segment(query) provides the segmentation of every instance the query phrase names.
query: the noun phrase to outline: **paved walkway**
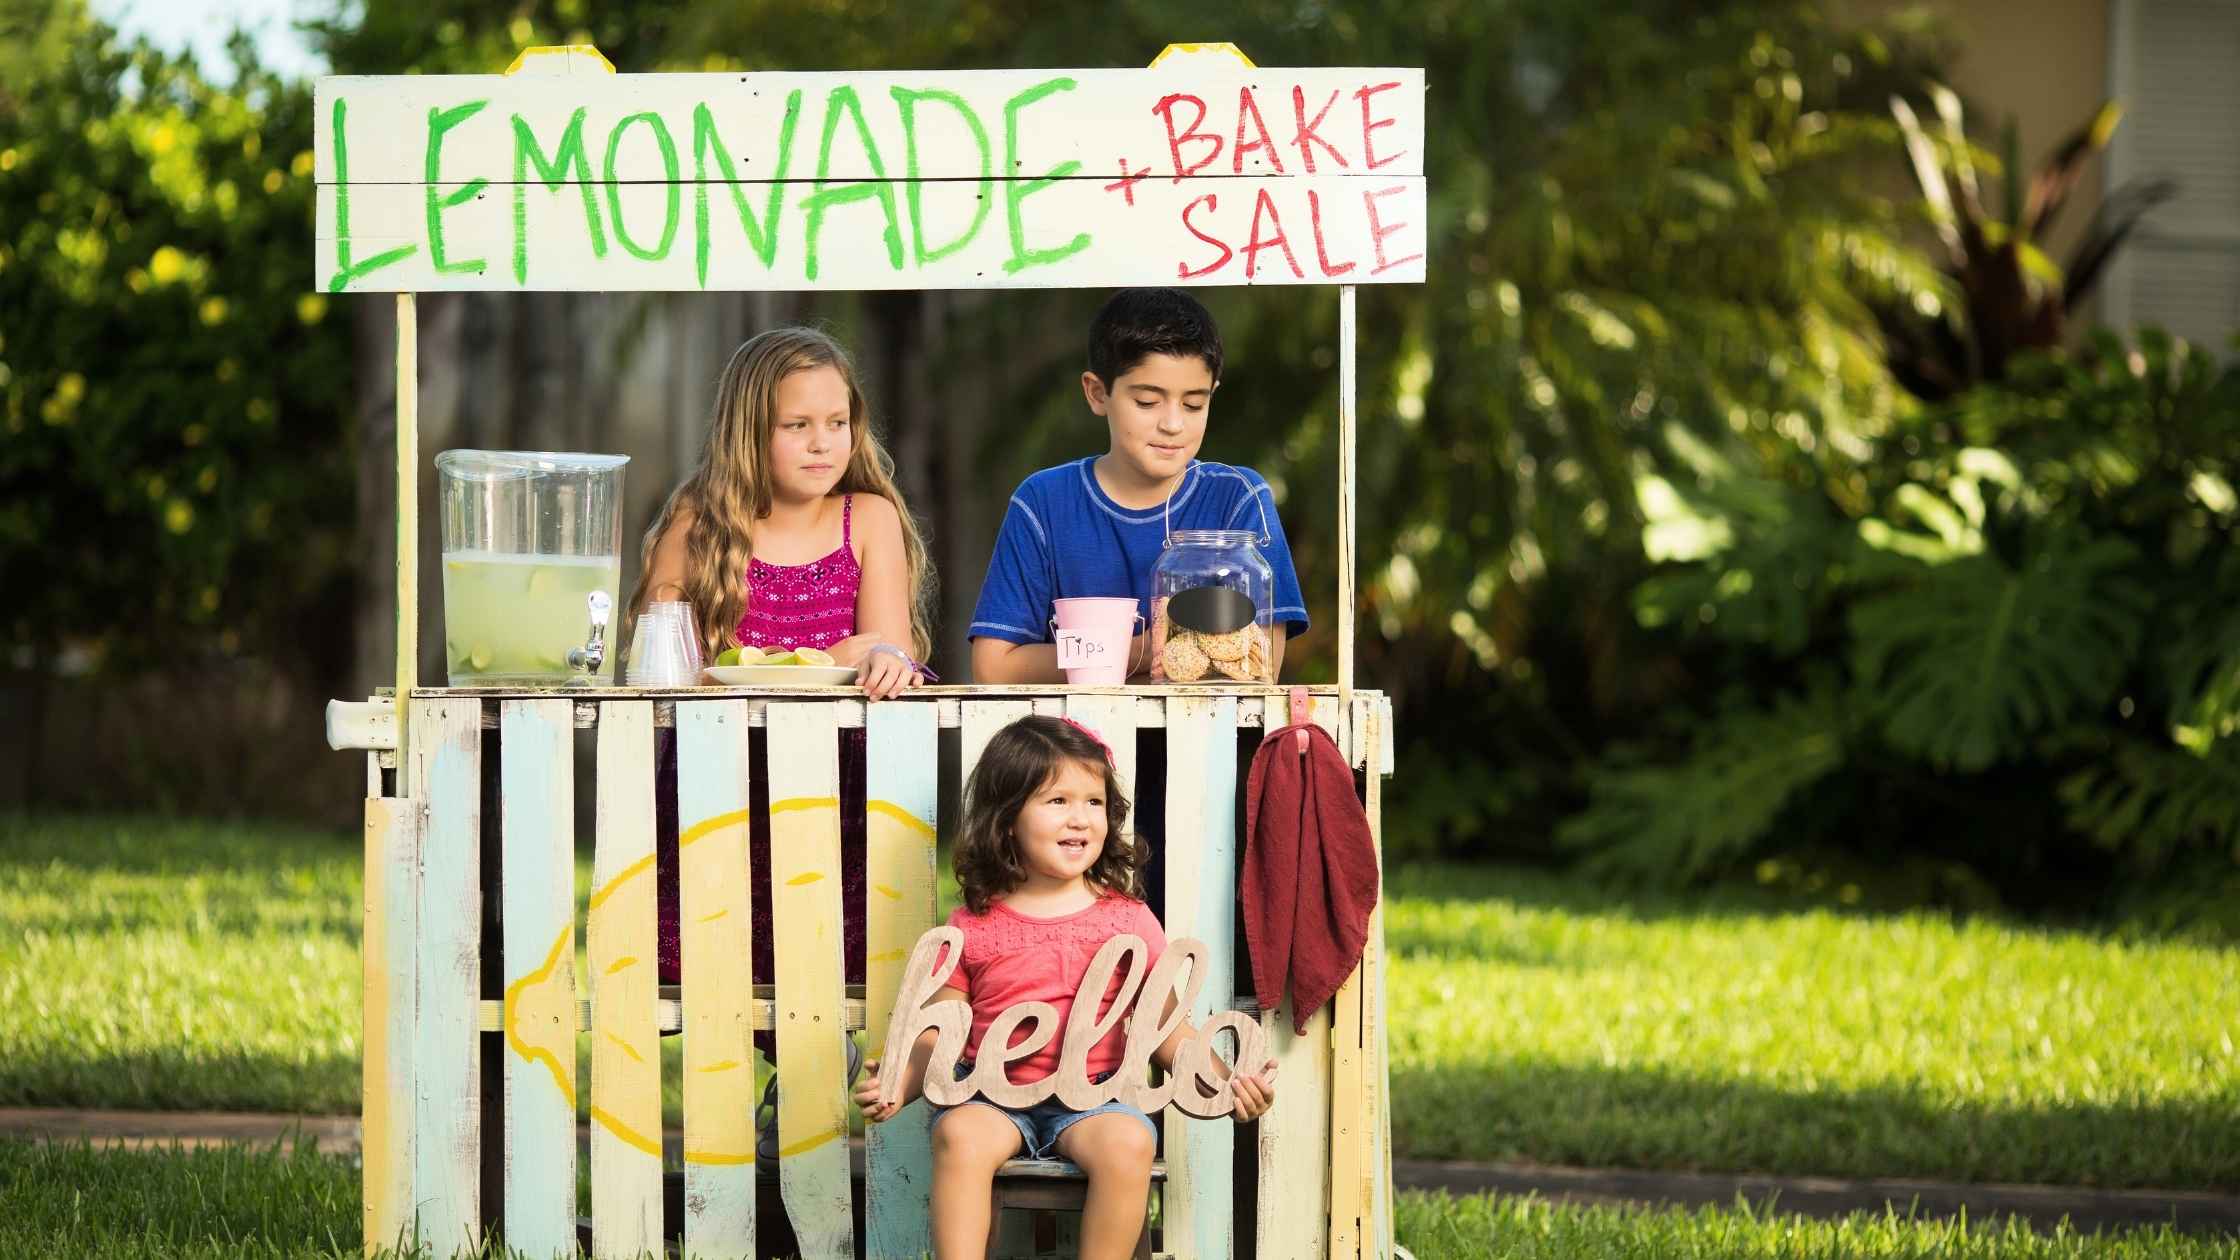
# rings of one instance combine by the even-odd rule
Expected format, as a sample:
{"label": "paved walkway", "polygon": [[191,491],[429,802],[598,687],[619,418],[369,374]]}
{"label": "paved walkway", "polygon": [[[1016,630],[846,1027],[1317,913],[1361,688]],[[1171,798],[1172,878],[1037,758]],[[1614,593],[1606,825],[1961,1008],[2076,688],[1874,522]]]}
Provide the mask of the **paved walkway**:
{"label": "paved walkway", "polygon": [[[1960,1183],[1902,1179],[1853,1179],[1587,1169],[1524,1164],[1399,1160],[1394,1170],[1397,1187],[1463,1193],[1535,1194],[1562,1203],[1641,1206],[1729,1206],[1739,1198],[1803,1215],[1826,1218],[1889,1209],[1940,1218],[1965,1214],[1971,1220],[2014,1215],[2047,1229],[2065,1218],[2081,1231],[2169,1223],[2184,1231],[2240,1235],[2240,1195],[2185,1191],[2105,1190],[2081,1187]],[[133,1147],[196,1146],[247,1142],[266,1145],[301,1134],[336,1154],[355,1154],[361,1137],[357,1117],[22,1108],[0,1110],[0,1137],[41,1137]]]}

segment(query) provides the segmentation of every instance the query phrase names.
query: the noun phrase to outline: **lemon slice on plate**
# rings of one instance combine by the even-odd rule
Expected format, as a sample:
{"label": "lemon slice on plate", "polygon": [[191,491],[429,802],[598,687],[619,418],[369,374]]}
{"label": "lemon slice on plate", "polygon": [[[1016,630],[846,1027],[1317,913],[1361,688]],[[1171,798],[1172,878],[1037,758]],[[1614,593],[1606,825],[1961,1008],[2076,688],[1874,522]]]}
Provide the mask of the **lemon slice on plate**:
{"label": "lemon slice on plate", "polygon": [[804,666],[831,667],[835,665],[834,658],[822,650],[811,648],[800,648],[793,653],[794,659],[793,663]]}

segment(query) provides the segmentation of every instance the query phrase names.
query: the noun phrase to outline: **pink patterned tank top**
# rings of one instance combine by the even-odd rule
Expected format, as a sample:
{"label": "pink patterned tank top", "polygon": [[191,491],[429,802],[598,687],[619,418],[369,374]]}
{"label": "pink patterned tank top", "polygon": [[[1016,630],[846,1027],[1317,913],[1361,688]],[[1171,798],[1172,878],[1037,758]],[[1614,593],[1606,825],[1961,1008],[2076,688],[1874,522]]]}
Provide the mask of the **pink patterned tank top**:
{"label": "pink patterned tank top", "polygon": [[825,649],[855,633],[855,610],[862,573],[852,549],[852,493],[843,499],[843,539],[840,548],[820,559],[801,565],[773,565],[758,559],[750,559],[747,606],[737,629],[738,641],[748,646]]}

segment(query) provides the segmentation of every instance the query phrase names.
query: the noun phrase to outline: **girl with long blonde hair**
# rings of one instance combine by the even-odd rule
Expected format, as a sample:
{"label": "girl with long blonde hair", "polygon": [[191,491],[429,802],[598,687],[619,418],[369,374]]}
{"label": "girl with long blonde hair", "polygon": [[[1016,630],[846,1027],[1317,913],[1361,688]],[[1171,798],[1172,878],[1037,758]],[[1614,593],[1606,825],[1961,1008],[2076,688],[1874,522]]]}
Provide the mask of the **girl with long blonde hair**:
{"label": "girl with long blonde hair", "polygon": [[[641,576],[627,606],[634,617],[650,599],[688,600],[708,659],[729,646],[822,650],[839,665],[855,667],[866,699],[883,700],[932,676],[919,662],[929,651],[930,569],[922,537],[894,482],[892,461],[868,424],[866,403],[845,349],[822,331],[795,327],[766,331],[738,347],[720,377],[711,428],[696,468],[669,498],[645,536]],[[850,984],[864,977],[865,745],[859,728],[842,731],[839,758],[842,833],[843,957]],[[660,975],[663,983],[680,983],[674,732],[657,732],[657,859]],[[772,977],[767,751],[761,727],[749,733],[750,782],[754,977]],[[776,1077],[760,1109],[760,1165],[775,1171]],[[758,1032],[757,1044],[774,1059],[774,1040]]]}
{"label": "girl with long blonde hair", "polygon": [[846,351],[824,332],[796,327],[766,331],[737,348],[719,380],[712,424],[695,469],[668,499],[645,536],[640,578],[628,605],[633,617],[649,599],[683,599],[691,603],[708,659],[730,646],[822,649],[842,666],[855,666],[868,699],[890,697],[924,676],[918,662],[930,649],[930,566],[921,535],[894,481],[892,461],[868,423],[867,408]]}

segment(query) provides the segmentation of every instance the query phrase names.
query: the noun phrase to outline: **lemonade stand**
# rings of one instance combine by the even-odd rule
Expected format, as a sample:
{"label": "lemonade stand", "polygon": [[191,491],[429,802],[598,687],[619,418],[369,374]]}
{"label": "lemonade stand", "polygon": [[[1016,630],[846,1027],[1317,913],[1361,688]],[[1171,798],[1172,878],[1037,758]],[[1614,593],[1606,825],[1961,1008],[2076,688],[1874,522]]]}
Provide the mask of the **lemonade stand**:
{"label": "lemonade stand", "polygon": [[[1263,1025],[1282,1077],[1275,1108],[1253,1127],[1166,1115],[1155,1253],[1198,1260],[1362,1260],[1393,1255],[1381,917],[1354,978],[1319,1011],[1259,1010],[1238,983],[1239,757],[1295,712],[1321,723],[1355,767],[1373,830],[1392,757],[1383,696],[1354,686],[1354,284],[1421,282],[1427,264],[1421,70],[1262,68],[1221,45],[1172,47],[1145,69],[619,75],[592,49],[530,50],[506,75],[333,77],[317,82],[317,286],[328,292],[394,292],[397,318],[398,621],[394,691],[330,707],[329,742],[365,752],[364,1173],[367,1250],[418,1240],[443,1255],[497,1241],[524,1255],[703,1256],[913,1257],[926,1253],[930,1119],[922,1102],[860,1139],[850,1136],[844,1038],[879,1045],[912,942],[937,922],[935,852],[945,782],[960,783],[995,730],[1029,712],[1070,716],[1102,735],[1133,791],[1138,733],[1164,744],[1165,789],[1136,803],[1166,818],[1165,929],[1206,943],[1208,976],[1193,1017],[1238,1010]],[[846,686],[614,686],[619,621],[621,456],[449,451],[439,460],[446,687],[419,678],[417,291],[1111,287],[1144,283],[1338,285],[1341,444],[1336,685],[1291,689],[1218,678],[1187,686],[928,686],[874,705]],[[843,983],[838,737],[860,727],[867,750],[867,983]],[[674,731],[684,987],[660,986],[655,973],[655,736]],[[773,1030],[784,1066],[775,1170],[756,1163],[753,1032]],[[749,889],[771,887],[776,975],[751,975]],[[594,816],[587,910],[576,912],[577,800]],[[768,815],[771,870],[751,869],[747,836],[754,810]],[[1007,1213],[998,1254],[1024,1254],[1036,1239]],[[664,1132],[664,1071],[682,1093],[681,1129]],[[767,782],[749,785],[750,744],[767,745]],[[664,1068],[661,1037],[681,1033],[682,1063]]]}

